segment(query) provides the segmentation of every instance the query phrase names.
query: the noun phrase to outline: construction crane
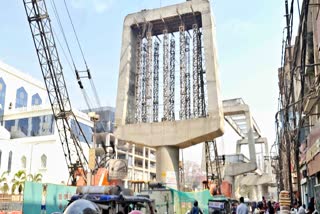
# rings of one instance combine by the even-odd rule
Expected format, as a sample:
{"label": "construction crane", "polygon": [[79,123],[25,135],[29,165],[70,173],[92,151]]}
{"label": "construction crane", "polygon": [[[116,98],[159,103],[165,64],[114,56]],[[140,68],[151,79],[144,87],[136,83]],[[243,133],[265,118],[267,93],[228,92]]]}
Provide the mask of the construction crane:
{"label": "construction crane", "polygon": [[[206,180],[207,188],[211,188],[210,189],[211,194],[215,195],[217,194],[221,194],[221,188],[222,180],[221,175],[220,162],[222,159],[223,163],[225,158],[223,154],[221,157],[218,154],[218,152],[216,140],[212,140],[214,141],[209,141],[205,142],[205,151],[206,171]],[[213,174],[214,170],[216,174]],[[212,187],[212,192],[211,190]]]}
{"label": "construction crane", "polygon": [[23,0],[26,14],[27,16],[35,47],[42,73],[52,110],[55,120],[60,139],[67,164],[72,185],[76,185],[78,176],[80,176],[87,182],[86,174],[88,170],[88,161],[84,153],[81,143],[71,128],[70,121],[74,120],[78,130],[85,140],[85,144],[90,148],[89,142],[88,142],[72,109],[63,73],[63,69],[59,57],[47,8],[45,0]]}

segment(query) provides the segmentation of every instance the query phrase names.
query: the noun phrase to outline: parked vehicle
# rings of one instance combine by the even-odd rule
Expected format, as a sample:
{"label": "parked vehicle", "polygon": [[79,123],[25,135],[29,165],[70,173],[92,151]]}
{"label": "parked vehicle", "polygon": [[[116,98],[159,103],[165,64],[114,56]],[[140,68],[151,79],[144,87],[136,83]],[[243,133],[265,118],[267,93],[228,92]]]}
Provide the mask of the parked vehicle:
{"label": "parked vehicle", "polygon": [[218,213],[223,214],[227,214],[232,213],[232,210],[233,206],[237,201],[228,197],[226,197],[222,195],[216,195],[212,197],[214,198],[213,199],[209,199],[208,204],[208,208],[209,214]]}

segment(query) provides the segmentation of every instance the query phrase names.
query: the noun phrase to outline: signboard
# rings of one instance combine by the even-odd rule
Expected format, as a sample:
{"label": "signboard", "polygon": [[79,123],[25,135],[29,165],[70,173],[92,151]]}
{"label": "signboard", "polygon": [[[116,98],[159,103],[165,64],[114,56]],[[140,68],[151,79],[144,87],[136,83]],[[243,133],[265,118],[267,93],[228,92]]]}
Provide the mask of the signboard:
{"label": "signboard", "polygon": [[177,182],[176,175],[175,171],[167,171],[166,174],[166,178],[165,180],[166,186],[177,189]]}
{"label": "signboard", "polygon": [[117,180],[117,179],[121,180],[126,178],[128,173],[128,160],[120,159],[110,159],[108,165],[109,176],[109,180]]}
{"label": "signboard", "polygon": [[68,199],[70,199],[72,195],[76,193],[76,187],[72,186],[59,185],[51,184],[46,184],[31,182],[25,182],[25,186],[23,196],[24,200],[23,201],[23,213],[44,213],[63,212],[64,208],[68,205]]}
{"label": "signboard", "polygon": [[309,162],[313,159],[314,156],[320,152],[320,139],[317,139],[315,143],[308,149],[306,157],[306,161]]}
{"label": "signboard", "polygon": [[208,205],[210,207],[208,208],[213,208],[224,209],[224,203],[223,202],[209,201]]}

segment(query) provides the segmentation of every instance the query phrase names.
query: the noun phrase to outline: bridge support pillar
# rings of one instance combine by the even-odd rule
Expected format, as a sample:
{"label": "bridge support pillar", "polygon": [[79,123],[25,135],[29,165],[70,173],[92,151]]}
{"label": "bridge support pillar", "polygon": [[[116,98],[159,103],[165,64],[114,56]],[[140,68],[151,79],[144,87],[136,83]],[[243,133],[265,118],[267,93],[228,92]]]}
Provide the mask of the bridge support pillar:
{"label": "bridge support pillar", "polygon": [[175,146],[160,146],[162,147],[157,147],[156,154],[156,177],[157,181],[164,183],[167,186],[175,189],[179,189],[179,148]]}

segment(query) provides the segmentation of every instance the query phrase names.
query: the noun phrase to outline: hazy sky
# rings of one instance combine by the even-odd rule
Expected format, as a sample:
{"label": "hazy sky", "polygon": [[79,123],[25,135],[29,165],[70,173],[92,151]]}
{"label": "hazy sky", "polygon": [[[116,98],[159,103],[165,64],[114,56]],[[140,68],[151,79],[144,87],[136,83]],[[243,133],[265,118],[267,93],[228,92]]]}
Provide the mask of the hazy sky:
{"label": "hazy sky", "polygon": [[[284,1],[274,0],[248,0],[236,1],[216,0],[210,2],[214,12],[216,26],[219,70],[221,89],[223,99],[242,97],[246,103],[250,105],[251,110],[264,136],[268,138],[269,142],[273,142],[275,137],[274,118],[277,108],[278,89],[277,78],[277,69],[280,65],[282,33],[284,25]],[[122,26],[124,18],[128,13],[133,13],[142,10],[182,2],[183,0],[78,0],[68,0],[68,5],[88,63],[93,75],[96,86],[103,105],[115,105],[116,94],[122,32]],[[1,4],[0,23],[0,60],[41,80],[42,78],[23,5],[23,0],[0,0]],[[84,69],[63,4],[63,0],[55,0],[72,49],[77,62],[79,70]],[[79,108],[86,108],[85,103],[78,98],[80,93],[72,72],[65,61],[61,51],[59,49],[65,71],[65,76],[67,80],[72,103]],[[224,139],[225,144],[224,148],[225,152],[235,151],[234,142],[238,138],[227,129],[229,134]],[[60,36],[51,5],[51,0],[46,1],[53,21],[55,32]],[[190,149],[185,152],[185,159],[190,153]],[[195,157],[194,160],[200,160],[200,157]],[[59,36],[61,42],[63,37]]]}

